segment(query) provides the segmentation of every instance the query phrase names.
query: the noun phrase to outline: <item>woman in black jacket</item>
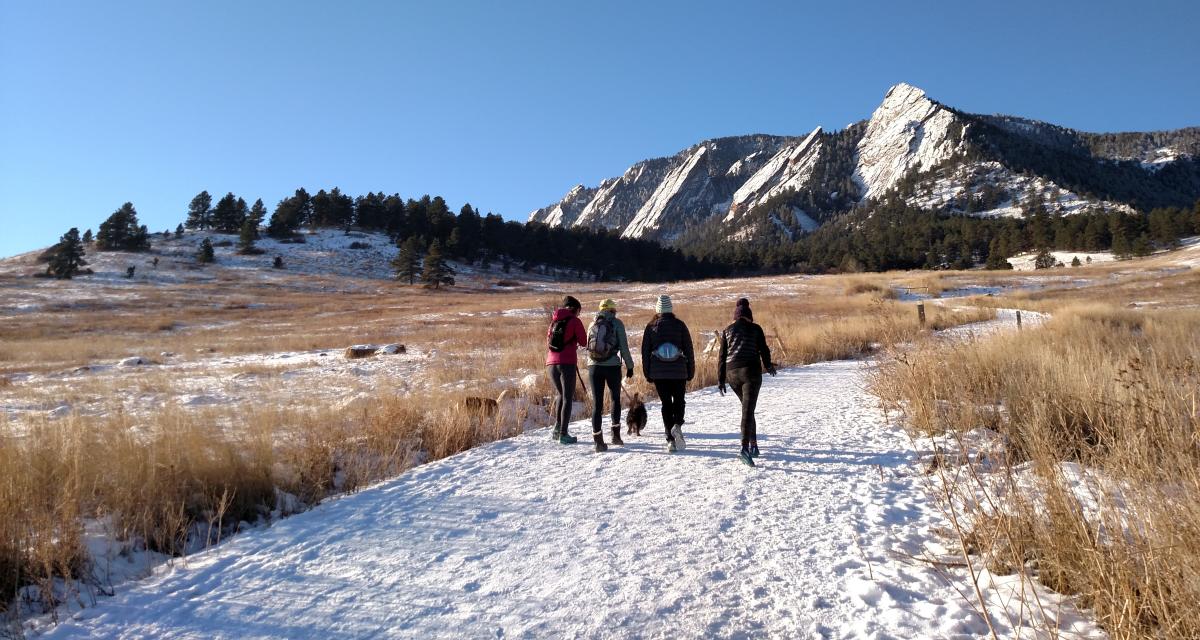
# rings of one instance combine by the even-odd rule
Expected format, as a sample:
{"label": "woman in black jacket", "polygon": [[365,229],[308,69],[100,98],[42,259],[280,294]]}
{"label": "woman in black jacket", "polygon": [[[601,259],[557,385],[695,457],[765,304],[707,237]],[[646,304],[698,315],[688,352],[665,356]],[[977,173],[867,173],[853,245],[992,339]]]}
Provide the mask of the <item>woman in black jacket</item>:
{"label": "woman in black jacket", "polygon": [[725,394],[727,382],[742,403],[741,424],[741,448],[739,459],[749,466],[754,466],[753,459],[758,457],[759,453],[754,412],[762,382],[762,371],[766,371],[773,377],[777,372],[771,361],[763,330],[755,322],[747,298],[740,298],[735,305],[734,322],[724,329],[720,336],[720,349],[718,369],[718,388],[721,395]]}
{"label": "woman in black jacket", "polygon": [[694,350],[689,330],[684,322],[675,317],[670,296],[659,295],[655,308],[656,314],[645,329],[641,345],[642,364],[646,379],[654,384],[662,404],[662,415],[667,442],[667,452],[673,452],[685,449],[686,445],[681,431],[684,418],[686,383],[695,376]]}

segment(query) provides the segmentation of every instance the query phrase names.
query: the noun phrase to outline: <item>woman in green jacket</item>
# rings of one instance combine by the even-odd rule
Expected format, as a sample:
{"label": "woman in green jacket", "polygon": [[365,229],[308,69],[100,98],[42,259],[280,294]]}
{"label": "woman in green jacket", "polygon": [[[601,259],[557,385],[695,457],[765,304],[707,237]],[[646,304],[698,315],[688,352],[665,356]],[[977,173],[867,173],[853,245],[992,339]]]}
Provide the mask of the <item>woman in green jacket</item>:
{"label": "woman in green jacket", "polygon": [[623,360],[626,370],[625,378],[632,378],[634,364],[629,348],[624,323],[616,317],[617,306],[614,300],[606,299],[599,305],[599,312],[588,329],[588,370],[590,375],[593,405],[592,424],[595,451],[600,452],[607,450],[602,431],[602,421],[604,389],[608,388],[611,401],[611,422],[612,444],[624,445],[620,435],[621,405],[621,365]]}

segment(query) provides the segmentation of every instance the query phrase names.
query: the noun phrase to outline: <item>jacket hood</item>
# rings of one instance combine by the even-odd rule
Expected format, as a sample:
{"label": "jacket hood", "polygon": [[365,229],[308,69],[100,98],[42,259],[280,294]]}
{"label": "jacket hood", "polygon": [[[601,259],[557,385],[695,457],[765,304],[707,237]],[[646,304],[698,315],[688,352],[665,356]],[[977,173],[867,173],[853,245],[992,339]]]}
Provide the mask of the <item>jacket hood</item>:
{"label": "jacket hood", "polygon": [[552,317],[552,321],[557,321],[569,318],[574,316],[571,310],[566,308],[558,308],[554,313]]}

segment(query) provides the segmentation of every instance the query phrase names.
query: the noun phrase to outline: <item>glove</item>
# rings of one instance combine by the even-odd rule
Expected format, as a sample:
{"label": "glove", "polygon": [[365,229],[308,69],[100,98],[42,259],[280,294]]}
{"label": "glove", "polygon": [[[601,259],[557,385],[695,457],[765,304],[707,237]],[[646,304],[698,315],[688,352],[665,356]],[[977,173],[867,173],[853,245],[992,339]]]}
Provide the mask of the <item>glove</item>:
{"label": "glove", "polygon": [[726,384],[722,383],[718,385],[719,396],[725,396],[726,392]]}
{"label": "glove", "polygon": [[777,371],[776,366],[772,365],[767,368],[767,372],[773,377],[777,375]]}
{"label": "glove", "polygon": [[632,379],[634,375],[634,371],[631,367],[626,370],[626,379]]}

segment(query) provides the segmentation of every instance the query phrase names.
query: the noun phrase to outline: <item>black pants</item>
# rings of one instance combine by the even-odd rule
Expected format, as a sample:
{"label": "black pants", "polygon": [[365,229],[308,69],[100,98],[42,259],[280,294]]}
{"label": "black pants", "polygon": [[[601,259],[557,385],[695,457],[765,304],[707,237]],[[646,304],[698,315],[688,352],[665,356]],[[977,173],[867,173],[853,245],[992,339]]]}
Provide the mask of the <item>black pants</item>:
{"label": "black pants", "polygon": [[592,425],[593,433],[600,433],[602,428],[603,403],[605,386],[607,387],[612,406],[610,413],[613,427],[619,427],[621,416],[621,366],[600,366],[592,365],[588,367],[591,384],[591,392],[593,404],[592,417]]}
{"label": "black pants", "polygon": [[740,427],[741,433],[741,449],[747,449],[752,445],[757,446],[756,420],[754,415],[758,398],[762,383],[762,374],[758,369],[750,367],[729,370],[727,382],[741,402],[742,407]]}
{"label": "black pants", "polygon": [[671,432],[671,428],[676,425],[682,425],[684,420],[686,380],[655,380],[654,384],[662,404],[662,416],[667,440],[674,442]]}
{"label": "black pants", "polygon": [[553,385],[557,394],[553,406],[555,422],[555,432],[562,434],[568,434],[567,427],[571,420],[577,372],[577,365],[549,365],[549,374]]}

